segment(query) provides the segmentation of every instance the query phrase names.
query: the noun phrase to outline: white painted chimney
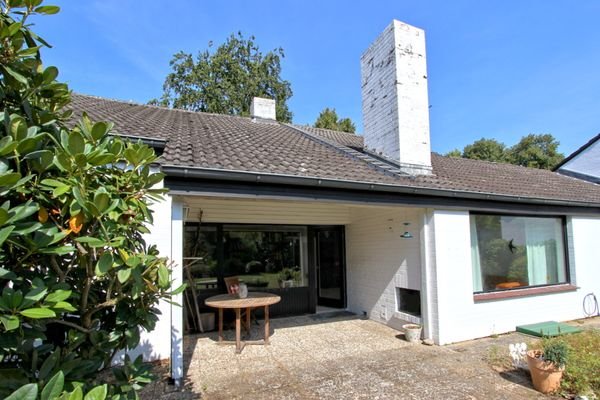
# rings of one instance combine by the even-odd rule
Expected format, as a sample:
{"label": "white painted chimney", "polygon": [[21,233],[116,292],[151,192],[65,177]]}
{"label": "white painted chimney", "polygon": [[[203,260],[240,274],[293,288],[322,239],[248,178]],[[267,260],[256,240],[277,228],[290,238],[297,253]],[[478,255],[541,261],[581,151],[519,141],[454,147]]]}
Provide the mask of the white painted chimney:
{"label": "white painted chimney", "polygon": [[276,120],[276,104],[275,100],[271,99],[257,97],[253,97],[250,109],[250,113],[252,118],[271,120]]}
{"label": "white painted chimney", "polygon": [[425,38],[424,31],[396,20],[395,19],[361,56],[362,105],[365,147],[398,162],[402,171],[412,175],[432,174],[431,164],[428,95]]}

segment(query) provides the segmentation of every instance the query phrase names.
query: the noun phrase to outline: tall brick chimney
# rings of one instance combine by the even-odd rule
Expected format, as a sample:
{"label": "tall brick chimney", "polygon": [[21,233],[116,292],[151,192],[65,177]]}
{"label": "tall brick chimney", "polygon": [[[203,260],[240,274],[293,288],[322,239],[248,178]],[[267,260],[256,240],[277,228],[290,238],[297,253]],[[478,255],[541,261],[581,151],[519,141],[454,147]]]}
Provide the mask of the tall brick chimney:
{"label": "tall brick chimney", "polygon": [[361,64],[362,107],[365,146],[372,150],[398,162],[401,170],[411,175],[431,174],[429,115],[425,40],[424,31],[396,20],[392,22],[361,56]]}

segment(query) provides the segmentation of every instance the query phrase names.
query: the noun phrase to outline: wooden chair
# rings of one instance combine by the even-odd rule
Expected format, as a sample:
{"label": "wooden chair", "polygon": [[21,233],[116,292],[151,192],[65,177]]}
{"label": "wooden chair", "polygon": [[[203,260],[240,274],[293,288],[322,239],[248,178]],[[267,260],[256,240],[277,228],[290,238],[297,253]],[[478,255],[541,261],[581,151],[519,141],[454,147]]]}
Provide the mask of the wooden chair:
{"label": "wooden chair", "polygon": [[[229,277],[224,278],[225,285],[227,289],[228,294],[236,294],[238,293],[240,281],[238,276],[233,276]],[[251,323],[255,319],[251,311],[252,310],[242,310],[241,315],[242,326],[243,326],[245,331],[249,334],[250,333]],[[250,313],[248,318],[246,315],[248,311]]]}
{"label": "wooden chair", "polygon": [[229,294],[237,294],[237,289],[235,288],[239,288],[239,282],[240,284],[239,277],[237,276],[232,276],[230,277],[225,277],[224,280],[228,295]]}

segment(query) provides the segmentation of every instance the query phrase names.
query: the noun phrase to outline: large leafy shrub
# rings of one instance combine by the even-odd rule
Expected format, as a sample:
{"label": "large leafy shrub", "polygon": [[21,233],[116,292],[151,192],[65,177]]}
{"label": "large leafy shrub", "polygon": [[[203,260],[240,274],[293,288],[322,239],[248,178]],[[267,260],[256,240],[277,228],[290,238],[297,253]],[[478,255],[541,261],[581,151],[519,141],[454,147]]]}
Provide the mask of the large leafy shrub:
{"label": "large leafy shrub", "polygon": [[0,34],[0,390],[0,398],[4,398],[17,389],[29,396],[16,398],[54,398],[64,391],[73,393],[76,399],[96,385],[94,398],[104,398],[103,392],[111,396],[136,397],[135,391],[150,379],[139,359],[134,362],[126,358],[124,367],[116,368],[112,377],[104,371],[111,369],[111,361],[117,352],[138,346],[141,329],[153,330],[159,311],[155,308],[159,300],[170,296],[169,272],[165,259],[159,257],[157,250],[144,242],[143,234],[148,232],[147,224],[152,222],[151,203],[161,199],[162,189],[153,189],[164,177],[150,168],[156,157],[152,149],[140,143],[128,143],[112,135],[113,124],[102,122],[93,123],[85,115],[76,123],[70,123],[71,113],[67,111],[71,96],[67,85],[55,81],[59,70],[42,64],[40,49],[49,46],[25,23],[32,14],[56,14],[58,7],[41,5],[41,0],[1,1]]}

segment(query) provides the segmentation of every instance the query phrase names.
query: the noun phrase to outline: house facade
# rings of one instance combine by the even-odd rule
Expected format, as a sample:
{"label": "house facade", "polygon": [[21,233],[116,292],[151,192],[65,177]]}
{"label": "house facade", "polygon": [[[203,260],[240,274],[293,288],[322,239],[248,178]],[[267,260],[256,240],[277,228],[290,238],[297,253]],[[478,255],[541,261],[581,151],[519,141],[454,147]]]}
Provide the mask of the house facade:
{"label": "house facade", "polygon": [[75,94],[73,106],[76,113],[86,111],[92,118],[114,121],[118,134],[147,142],[162,153],[159,168],[167,175],[163,184],[171,190],[164,201],[154,206],[155,220],[148,239],[173,261],[172,278],[176,286],[186,281],[195,287],[194,299],[182,294],[174,300],[183,307],[161,304],[162,315],[154,332],[144,333],[140,350],[149,358],[171,358],[173,379],[183,377],[182,338],[192,327],[195,299],[201,308],[205,297],[224,292],[223,277],[236,275],[252,289],[281,294],[282,302],[271,309],[274,315],[313,313],[320,309],[345,309],[398,329],[406,322],[422,323],[425,337],[440,345],[514,330],[517,325],[550,320],[568,320],[590,316],[583,305],[588,293],[600,294],[600,249],[595,243],[600,235],[600,186],[554,172],[481,161],[443,157],[430,151],[424,31],[394,20],[361,58],[364,126],[364,136],[276,122],[269,101],[254,108],[250,118],[183,111],[134,104]]}
{"label": "house facade", "polygon": [[559,173],[600,184],[600,133],[570,155],[563,160],[555,169]]}

